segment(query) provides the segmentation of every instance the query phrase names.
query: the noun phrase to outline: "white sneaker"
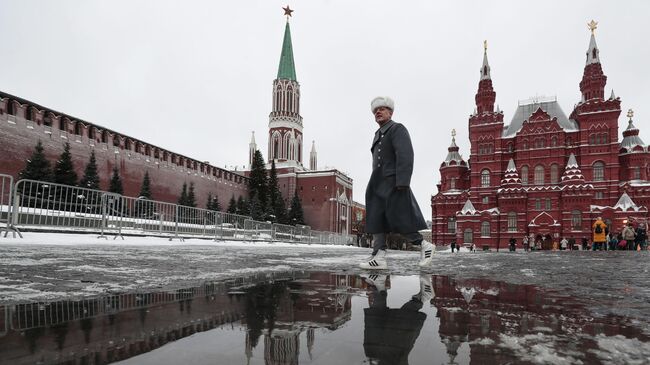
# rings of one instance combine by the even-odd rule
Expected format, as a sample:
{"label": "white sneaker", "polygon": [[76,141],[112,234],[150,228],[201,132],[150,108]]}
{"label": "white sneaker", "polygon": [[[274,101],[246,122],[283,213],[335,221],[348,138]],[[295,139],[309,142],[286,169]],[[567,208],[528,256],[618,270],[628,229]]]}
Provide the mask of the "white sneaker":
{"label": "white sneaker", "polygon": [[386,289],[385,284],[387,276],[385,275],[373,274],[369,274],[371,275],[361,275],[361,276],[367,284],[374,286],[377,290],[378,291],[385,291]]}
{"label": "white sneaker", "polygon": [[423,240],[421,244],[421,248],[419,266],[422,267],[428,267],[430,266],[432,261],[432,257],[435,251],[435,246],[431,243],[425,240]]}
{"label": "white sneaker", "polygon": [[386,254],[386,250],[379,250],[379,252],[368,260],[363,262],[359,264],[360,268],[364,269],[373,270],[380,270],[387,269],[387,263],[385,258]]}
{"label": "white sneaker", "polygon": [[431,274],[421,274],[420,277],[420,293],[418,294],[419,298],[423,303],[427,303],[431,301],[435,297],[435,293],[432,285],[431,278]]}

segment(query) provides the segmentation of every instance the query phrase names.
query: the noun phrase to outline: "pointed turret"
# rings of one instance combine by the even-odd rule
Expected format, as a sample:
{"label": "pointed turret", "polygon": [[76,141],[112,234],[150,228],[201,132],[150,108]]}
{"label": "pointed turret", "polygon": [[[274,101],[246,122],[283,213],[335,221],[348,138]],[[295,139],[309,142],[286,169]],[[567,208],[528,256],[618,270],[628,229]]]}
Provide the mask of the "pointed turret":
{"label": "pointed turret", "polygon": [[255,152],[257,149],[256,143],[255,140],[254,131],[252,131],[251,142],[250,140],[249,147],[249,169],[252,164]]}
{"label": "pointed turret", "polygon": [[586,64],[584,70],[582,81],[580,83],[580,89],[582,93],[583,100],[588,101],[592,99],[604,100],[604,90],[607,78],[603,73],[601,63],[599,56],[599,50],[596,44],[595,35],[595,30],[597,27],[597,22],[592,20],[588,25],[591,31],[591,36],[589,46],[586,55]]}
{"label": "pointed turret", "polygon": [[508,165],[504,174],[504,177],[501,182],[501,186],[505,188],[512,188],[521,187],[522,183],[515,165],[514,159],[510,158]]}
{"label": "pointed turret", "polygon": [[627,152],[632,152],[637,146],[643,148],[647,146],[645,144],[639,136],[639,129],[636,128],[633,123],[633,116],[634,114],[632,109],[629,109],[627,115],[629,119],[627,128],[623,133],[624,138],[621,142],[621,149],[623,149]]}
{"label": "pointed turret", "polygon": [[565,185],[569,185],[584,184],[585,180],[584,176],[581,171],[577,162],[575,155],[572,152],[567,163],[564,174],[561,178],[561,184]]}
{"label": "pointed turret", "polygon": [[315,147],[315,141],[312,141],[312,146],[310,154],[310,170],[317,170],[317,153]]}
{"label": "pointed turret", "polygon": [[493,89],[489,65],[487,55],[487,41],[484,41],[484,54],[483,63],[480,72],[480,78],[478,90],[475,96],[475,100],[477,108],[477,113],[480,114],[494,111],[494,105],[496,97],[496,94]]}
{"label": "pointed turret", "polygon": [[290,27],[288,20],[285,27],[284,37],[278,72],[277,79],[286,79],[294,81],[297,81],[296,76],[293,54]]}
{"label": "pointed turret", "polygon": [[444,162],[445,165],[448,166],[455,163],[455,165],[464,165],[466,164],[462,157],[459,153],[459,148],[455,142],[455,129],[452,133],[452,140],[451,144],[448,148],[448,154]]}

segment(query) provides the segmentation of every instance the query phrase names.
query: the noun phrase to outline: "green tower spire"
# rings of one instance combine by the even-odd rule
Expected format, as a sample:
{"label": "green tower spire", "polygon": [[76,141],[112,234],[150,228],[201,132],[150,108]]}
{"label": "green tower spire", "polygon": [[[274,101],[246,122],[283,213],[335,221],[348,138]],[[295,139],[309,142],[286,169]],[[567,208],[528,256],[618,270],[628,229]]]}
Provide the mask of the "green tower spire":
{"label": "green tower spire", "polygon": [[289,22],[287,21],[285,29],[284,37],[281,56],[279,66],[278,72],[277,79],[286,79],[294,81],[297,81],[294,62],[290,30]]}

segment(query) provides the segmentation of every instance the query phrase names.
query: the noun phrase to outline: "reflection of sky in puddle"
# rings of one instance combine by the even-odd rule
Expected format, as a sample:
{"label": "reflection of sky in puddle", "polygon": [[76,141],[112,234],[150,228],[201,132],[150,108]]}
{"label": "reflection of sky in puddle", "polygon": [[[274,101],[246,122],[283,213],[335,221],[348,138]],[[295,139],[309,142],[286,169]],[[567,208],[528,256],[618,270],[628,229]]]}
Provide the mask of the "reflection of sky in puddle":
{"label": "reflection of sky in puddle", "polygon": [[[643,363],[650,358],[650,348],[647,324],[616,316],[592,317],[588,303],[526,285],[517,285],[483,279],[454,279],[444,276],[391,276],[386,281],[387,292],[379,292],[359,276],[321,272],[289,272],[257,275],[171,291],[123,294],[84,300],[1,306],[0,364],[73,363],[102,364],[121,360],[121,364],[395,364],[585,363]],[[423,290],[430,281],[433,295],[424,303],[411,299],[415,293],[427,299]],[[380,288],[382,278],[372,277]]]}

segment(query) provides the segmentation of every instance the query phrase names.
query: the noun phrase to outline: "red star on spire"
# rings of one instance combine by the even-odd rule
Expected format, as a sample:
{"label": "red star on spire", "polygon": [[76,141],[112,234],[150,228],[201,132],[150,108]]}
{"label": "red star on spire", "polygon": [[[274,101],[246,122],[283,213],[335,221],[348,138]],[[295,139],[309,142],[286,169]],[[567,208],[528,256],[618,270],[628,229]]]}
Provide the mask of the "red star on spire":
{"label": "red star on spire", "polygon": [[284,13],[287,17],[291,17],[294,10],[291,10],[288,4],[286,7],[283,7]]}

